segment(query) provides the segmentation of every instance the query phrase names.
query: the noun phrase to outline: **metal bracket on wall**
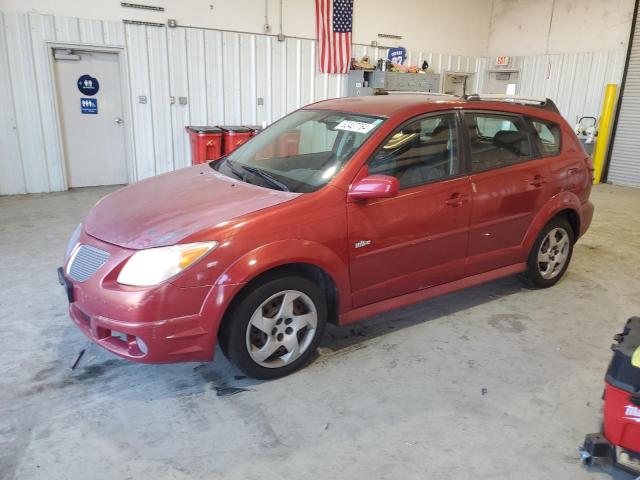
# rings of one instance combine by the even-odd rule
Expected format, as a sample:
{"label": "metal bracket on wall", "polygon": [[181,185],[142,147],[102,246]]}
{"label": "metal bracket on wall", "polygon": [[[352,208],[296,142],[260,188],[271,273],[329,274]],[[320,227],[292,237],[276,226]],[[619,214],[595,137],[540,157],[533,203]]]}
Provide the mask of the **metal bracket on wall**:
{"label": "metal bracket on wall", "polygon": [[130,8],[134,8],[147,10],[160,11],[165,11],[164,7],[147,5],[131,3],[124,2],[120,2],[122,7]]}
{"label": "metal bracket on wall", "polygon": [[403,37],[399,35],[392,34],[378,33],[378,37],[383,38],[394,39],[401,40]]}
{"label": "metal bracket on wall", "polygon": [[165,24],[161,23],[154,22],[136,21],[137,20],[122,19],[123,23],[126,24],[139,25],[150,26],[161,27],[165,27]]}
{"label": "metal bracket on wall", "polygon": [[70,49],[53,49],[54,60],[62,60],[79,61],[81,60],[81,56]]}

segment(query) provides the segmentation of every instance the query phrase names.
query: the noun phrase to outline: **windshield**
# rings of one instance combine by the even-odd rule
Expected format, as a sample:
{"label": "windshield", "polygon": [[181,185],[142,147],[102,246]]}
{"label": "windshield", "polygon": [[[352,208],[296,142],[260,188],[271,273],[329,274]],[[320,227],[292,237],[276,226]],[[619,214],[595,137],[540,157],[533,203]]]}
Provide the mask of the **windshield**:
{"label": "windshield", "polygon": [[384,121],[382,118],[323,110],[305,110],[297,111],[277,122],[224,158],[219,161],[211,163],[212,168],[224,174],[247,182],[274,189],[301,193],[312,192],[328,183],[340,170],[360,147]]}

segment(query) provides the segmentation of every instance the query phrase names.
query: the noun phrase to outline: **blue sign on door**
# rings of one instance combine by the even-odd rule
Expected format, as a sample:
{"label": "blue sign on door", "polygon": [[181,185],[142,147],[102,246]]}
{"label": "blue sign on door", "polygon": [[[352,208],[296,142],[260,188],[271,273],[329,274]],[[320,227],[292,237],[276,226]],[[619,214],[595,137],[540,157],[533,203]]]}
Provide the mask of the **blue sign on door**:
{"label": "blue sign on door", "polygon": [[97,79],[87,74],[86,74],[79,77],[77,81],[77,86],[80,91],[83,95],[92,96],[98,93],[100,87]]}
{"label": "blue sign on door", "polygon": [[98,108],[97,99],[93,98],[81,98],[81,114],[98,114]]}

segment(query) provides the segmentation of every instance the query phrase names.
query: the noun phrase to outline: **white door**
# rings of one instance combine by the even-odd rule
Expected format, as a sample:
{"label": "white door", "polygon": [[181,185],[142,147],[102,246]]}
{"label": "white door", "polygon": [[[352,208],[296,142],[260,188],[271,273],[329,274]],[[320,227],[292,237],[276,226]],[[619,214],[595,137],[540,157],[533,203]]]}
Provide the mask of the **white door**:
{"label": "white door", "polygon": [[54,58],[56,85],[61,126],[64,144],[68,182],[69,187],[78,187],[120,184],[127,183],[127,169],[124,120],[119,61],[119,55],[115,53],[54,49]]}

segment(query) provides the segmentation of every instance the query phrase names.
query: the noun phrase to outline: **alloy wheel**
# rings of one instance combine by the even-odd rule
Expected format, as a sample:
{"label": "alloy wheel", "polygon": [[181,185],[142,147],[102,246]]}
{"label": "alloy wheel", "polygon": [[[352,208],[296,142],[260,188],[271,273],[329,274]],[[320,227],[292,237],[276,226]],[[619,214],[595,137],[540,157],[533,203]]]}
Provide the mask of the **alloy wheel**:
{"label": "alloy wheel", "polygon": [[540,245],[537,258],[538,268],[541,276],[547,280],[552,279],[562,272],[568,258],[570,247],[570,238],[568,232],[562,228],[553,228],[547,234]]}
{"label": "alloy wheel", "polygon": [[315,305],[308,295],[296,290],[286,290],[275,294],[264,301],[254,312],[247,326],[246,335],[246,345],[248,353],[257,364],[269,368],[277,368],[290,364],[298,358],[308,349],[316,334],[318,321],[318,313]]}

